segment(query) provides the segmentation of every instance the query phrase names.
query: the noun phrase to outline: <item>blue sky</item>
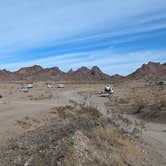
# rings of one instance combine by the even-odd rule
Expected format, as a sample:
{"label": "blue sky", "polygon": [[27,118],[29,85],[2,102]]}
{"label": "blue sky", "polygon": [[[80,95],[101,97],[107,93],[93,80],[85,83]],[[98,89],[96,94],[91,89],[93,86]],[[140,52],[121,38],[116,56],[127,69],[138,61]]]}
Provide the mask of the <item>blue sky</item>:
{"label": "blue sky", "polygon": [[76,69],[82,66],[93,67],[91,66],[98,65],[103,71],[112,75],[118,73],[124,75],[126,75],[132,72],[143,64],[149,61],[154,61],[163,63],[166,62],[166,0],[101,0],[63,0],[59,1],[55,0],[19,0],[15,1],[11,0],[6,0],[1,2],[0,9],[0,68],[15,71],[21,67],[30,66],[37,64],[46,67],[56,66],[65,71],[67,71],[71,68]]}

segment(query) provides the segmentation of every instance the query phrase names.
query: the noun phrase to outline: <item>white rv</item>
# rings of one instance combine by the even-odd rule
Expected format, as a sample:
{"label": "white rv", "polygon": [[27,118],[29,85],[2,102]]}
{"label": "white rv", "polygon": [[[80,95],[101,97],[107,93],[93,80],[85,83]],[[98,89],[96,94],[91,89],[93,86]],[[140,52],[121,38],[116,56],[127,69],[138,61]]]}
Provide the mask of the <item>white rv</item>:
{"label": "white rv", "polygon": [[23,83],[22,88],[30,88],[28,89],[33,88],[33,84],[24,84]]}
{"label": "white rv", "polygon": [[107,97],[114,92],[112,86],[109,84],[108,84],[104,86],[104,91],[100,92],[99,95],[101,97]]}
{"label": "white rv", "polygon": [[28,92],[30,88],[33,88],[33,84],[23,84],[21,88],[22,91],[24,92]]}
{"label": "white rv", "polygon": [[22,87],[22,91],[24,92],[28,92],[29,90],[29,88],[27,87]]}
{"label": "white rv", "polygon": [[58,83],[57,88],[64,88],[64,84],[59,84]]}
{"label": "white rv", "polygon": [[53,85],[49,84],[46,86],[49,88],[53,88]]}
{"label": "white rv", "polygon": [[110,94],[114,92],[112,86],[110,84],[107,84],[106,86],[105,84],[104,91]]}

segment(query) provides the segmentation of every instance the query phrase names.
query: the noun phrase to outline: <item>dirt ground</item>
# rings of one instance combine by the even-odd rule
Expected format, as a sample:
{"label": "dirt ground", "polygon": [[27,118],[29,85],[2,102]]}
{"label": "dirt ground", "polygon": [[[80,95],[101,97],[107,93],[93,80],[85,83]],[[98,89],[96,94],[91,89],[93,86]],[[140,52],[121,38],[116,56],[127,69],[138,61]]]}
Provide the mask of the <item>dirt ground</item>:
{"label": "dirt ground", "polygon": [[[122,84],[116,85],[115,89],[116,93],[116,100],[117,98],[116,104],[119,108],[121,111],[121,113],[125,112],[125,117],[134,122],[135,121],[139,122],[139,123],[143,124],[142,137],[147,144],[151,147],[149,151],[153,151],[154,154],[151,157],[153,161],[153,159],[157,162],[153,165],[166,165],[166,130],[166,86],[159,86],[155,84],[156,83],[152,84],[147,83],[134,81],[135,82],[127,82]],[[157,156],[160,156],[159,159],[157,159]],[[146,152],[149,153],[151,152]]]}
{"label": "dirt ground", "polygon": [[[83,102],[84,99],[77,92],[85,91],[93,93],[96,89],[100,90],[104,85],[80,85],[74,84],[76,85],[67,84],[64,89],[60,89],[54,88],[48,89],[46,83],[36,83],[33,88],[27,93],[22,92],[20,88],[22,86],[19,84],[0,84],[0,94],[3,96],[0,100],[0,140],[2,141],[6,139],[22,133],[27,130],[34,129],[35,126],[41,125],[42,121],[41,117],[52,116],[49,113],[52,108],[62,106],[70,105],[72,100],[78,103]],[[24,121],[28,121],[27,127],[22,127],[25,126]]]}
{"label": "dirt ground", "polygon": [[[146,152],[147,161],[143,161],[140,165],[145,165],[152,160],[151,165],[166,165],[166,123],[162,120],[160,124],[160,116],[150,116],[150,119],[148,114],[152,107],[157,104],[156,108],[160,108],[161,114],[165,116],[165,105],[162,104],[166,101],[166,95],[165,87],[160,88],[149,85],[142,83],[133,82],[131,83],[123,83],[113,84],[114,90],[114,94],[107,98],[98,97],[98,93],[103,89],[104,84],[66,84],[64,89],[52,88],[48,89],[46,83],[35,83],[33,88],[27,93],[22,92],[20,89],[21,85],[19,84],[0,84],[0,95],[3,95],[0,99],[0,140],[3,145],[8,140],[19,136],[29,131],[32,131],[37,128],[44,125],[51,119],[57,115],[52,113],[52,111],[55,107],[66,106],[71,105],[72,107],[75,103],[82,104],[96,108],[105,116],[113,119],[119,122],[118,126],[124,126],[120,119],[115,119],[120,117],[118,116],[122,116],[130,120],[134,124],[139,124],[142,132],[141,140],[143,140],[143,145],[147,151]],[[149,118],[144,118],[135,113],[141,108],[143,113],[143,117],[147,116]],[[156,101],[156,97],[158,100],[160,97],[160,101]],[[155,117],[159,119],[155,122]],[[127,131],[129,133],[131,129]],[[125,131],[127,127],[124,129]]]}

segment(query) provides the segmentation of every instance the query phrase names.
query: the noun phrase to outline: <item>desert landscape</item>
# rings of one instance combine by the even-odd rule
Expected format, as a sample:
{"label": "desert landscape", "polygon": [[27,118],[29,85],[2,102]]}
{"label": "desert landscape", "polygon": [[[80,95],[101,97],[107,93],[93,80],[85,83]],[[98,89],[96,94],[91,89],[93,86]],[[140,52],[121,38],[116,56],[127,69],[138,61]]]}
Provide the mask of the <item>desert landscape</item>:
{"label": "desert landscape", "polygon": [[[50,76],[48,71],[37,66],[28,68],[21,69],[17,72],[1,71],[0,77],[2,80],[0,84],[0,147],[0,165],[5,166],[21,165],[28,166],[84,166],[100,165],[103,166],[119,166],[123,165],[134,166],[162,166],[166,165],[166,85],[162,81],[166,80],[166,65],[152,62],[144,65],[135,72],[125,77],[119,76],[110,76],[104,73],[97,67],[90,69],[84,67],[76,71],[71,71],[68,73],[57,72],[57,68],[52,68]],[[106,97],[100,97],[99,93],[103,90],[106,84],[110,84],[113,88],[114,92]],[[33,87],[27,92],[23,92],[21,88],[22,84],[27,82],[33,83]],[[65,88],[57,88],[58,83],[63,83]],[[43,76],[48,72],[47,78]],[[52,85],[49,89],[48,84]]]}
{"label": "desert landscape", "polygon": [[166,0],[50,0],[6,0],[0,2],[0,166],[166,166]]}

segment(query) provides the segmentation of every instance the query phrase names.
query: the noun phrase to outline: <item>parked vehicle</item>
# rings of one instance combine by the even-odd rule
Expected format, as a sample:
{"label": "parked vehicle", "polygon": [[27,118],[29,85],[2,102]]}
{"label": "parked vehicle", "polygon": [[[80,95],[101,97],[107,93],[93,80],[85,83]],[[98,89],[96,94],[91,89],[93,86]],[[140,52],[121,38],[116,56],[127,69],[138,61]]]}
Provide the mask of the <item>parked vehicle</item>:
{"label": "parked vehicle", "polygon": [[24,92],[29,92],[29,88],[25,87],[23,87],[22,90]]}
{"label": "parked vehicle", "polygon": [[28,88],[33,88],[33,84],[27,84],[28,86]]}
{"label": "parked vehicle", "polygon": [[112,86],[108,84],[104,86],[104,91],[100,92],[99,95],[101,97],[107,97],[114,92]]}
{"label": "parked vehicle", "polygon": [[158,80],[157,85],[166,85],[166,81],[159,81]]}
{"label": "parked vehicle", "polygon": [[28,92],[30,88],[33,88],[33,84],[23,84],[21,88],[22,91],[24,92]]}
{"label": "parked vehicle", "polygon": [[49,88],[53,88],[53,85],[49,84],[46,86]]}
{"label": "parked vehicle", "polygon": [[33,88],[33,84],[24,84],[23,83],[22,88],[29,88],[27,89]]}
{"label": "parked vehicle", "polygon": [[64,88],[64,84],[59,84],[58,83],[57,88]]}
{"label": "parked vehicle", "polygon": [[107,84],[106,86],[105,84],[104,91],[110,94],[114,92],[112,86],[110,84]]}

